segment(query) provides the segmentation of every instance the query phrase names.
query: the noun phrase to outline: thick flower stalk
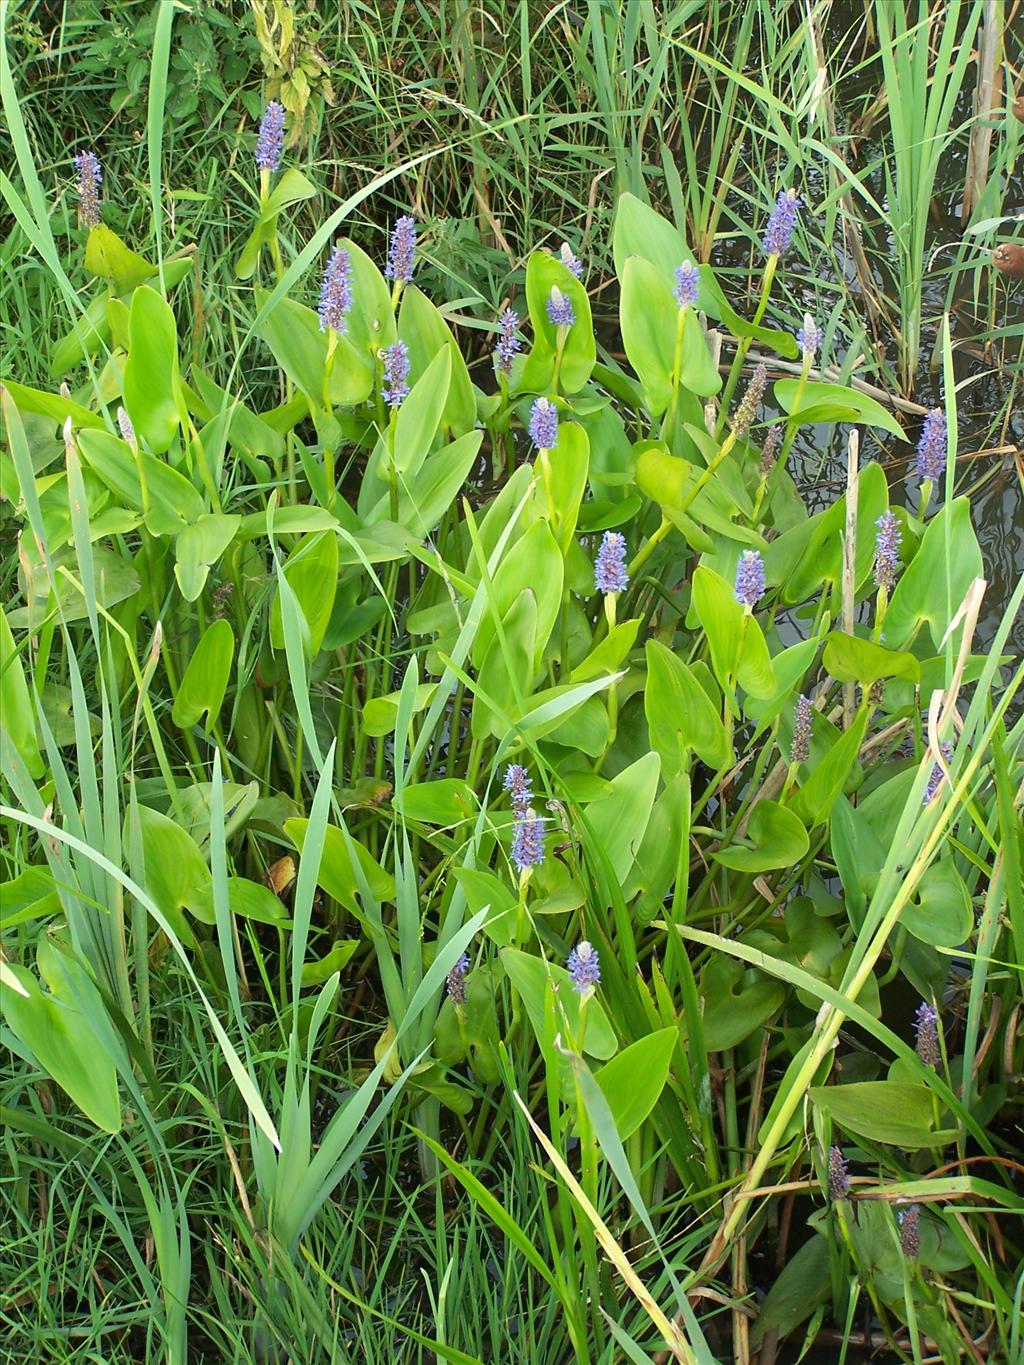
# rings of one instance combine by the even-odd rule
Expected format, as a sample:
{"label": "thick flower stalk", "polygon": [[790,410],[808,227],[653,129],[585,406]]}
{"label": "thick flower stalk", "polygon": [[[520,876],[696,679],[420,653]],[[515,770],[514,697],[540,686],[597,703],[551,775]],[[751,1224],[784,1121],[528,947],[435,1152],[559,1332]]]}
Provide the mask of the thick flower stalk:
{"label": "thick flower stalk", "polygon": [[790,763],[794,765],[808,761],[809,756],[813,708],[810,698],[802,694],[798,700],[796,708],[790,755]]}
{"label": "thick flower stalk", "polygon": [[830,1148],[828,1164],[828,1191],[830,1203],[834,1203],[848,1198],[850,1186],[848,1164],[839,1146],[834,1145]]}
{"label": "thick flower stalk", "polygon": [[533,797],[531,779],[527,770],[523,765],[513,763],[507,766],[502,785],[504,791],[510,795],[513,811],[516,816],[522,816],[531,805]]}
{"label": "thick flower stalk", "polygon": [[755,419],[767,385],[767,371],[764,364],[759,363],[755,368],[747,388],[733,416],[731,426],[737,439],[745,434]]}

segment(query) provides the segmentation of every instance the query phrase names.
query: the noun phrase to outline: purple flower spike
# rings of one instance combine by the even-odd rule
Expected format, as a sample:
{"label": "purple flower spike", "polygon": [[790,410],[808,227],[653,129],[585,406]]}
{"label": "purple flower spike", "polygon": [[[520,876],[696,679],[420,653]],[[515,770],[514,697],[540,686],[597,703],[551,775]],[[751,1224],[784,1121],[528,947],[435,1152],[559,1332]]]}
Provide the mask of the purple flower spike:
{"label": "purple flower spike", "polygon": [[258,169],[274,172],[279,168],[283,147],[285,114],[284,108],[278,101],[269,101],[261,121],[255,153],[255,163]]}
{"label": "purple flower spike", "polygon": [[336,247],[333,251],[323,277],[319,306],[320,330],[325,331],[330,329],[343,334],[347,329],[346,315],[352,304],[351,278],[349,253],[343,247]]}
{"label": "purple flower spike", "polygon": [[591,995],[601,979],[599,954],[587,940],[581,940],[577,946],[570,952],[566,964],[574,989],[582,996]]}
{"label": "purple flower spike", "polygon": [[797,702],[790,756],[790,761],[793,765],[808,761],[813,707],[809,697],[801,695]]}
{"label": "purple flower spike", "polygon": [[536,815],[531,806],[516,811],[511,850],[511,858],[518,871],[523,872],[543,861],[545,836],[544,820]]}
{"label": "purple flower spike", "polygon": [[510,794],[514,813],[518,816],[522,815],[530,806],[532,799],[532,783],[529,775],[525,767],[519,764],[509,764],[506,770],[502,785],[504,790]]}
{"label": "purple flower spike", "polygon": [[767,225],[763,241],[764,255],[780,257],[788,250],[796,225],[799,211],[802,202],[792,189],[779,193]]}
{"label": "purple flower spike", "polygon": [[575,322],[576,316],[571,302],[557,286],[552,286],[551,292],[546,304],[547,314],[553,326],[570,328]]}
{"label": "purple flower spike", "polygon": [[410,370],[410,363],[406,343],[400,340],[383,350],[384,372],[382,396],[392,409],[399,407],[409,393],[408,379]]}
{"label": "purple flower spike", "polygon": [[805,313],[803,325],[797,333],[795,338],[805,360],[813,361],[821,345],[822,335],[810,313]]}
{"label": "purple flower spike", "polygon": [[456,1006],[465,1006],[467,997],[466,986],[466,975],[469,969],[469,959],[468,954],[464,952],[453,966],[446,979],[446,988],[448,996]]}
{"label": "purple flower spike", "polygon": [[510,308],[501,315],[499,338],[494,351],[496,369],[507,376],[511,371],[513,360],[521,349],[521,343],[516,334],[519,324],[518,314]]}
{"label": "purple flower spike", "polygon": [[937,1068],[940,1060],[940,1054],[938,1032],[938,1012],[934,1007],[926,1002],[922,1002],[915,1014],[915,1026],[916,1034],[915,1049],[918,1056],[924,1065]]}
{"label": "purple flower spike", "polygon": [[[934,798],[945,780],[945,774],[941,765],[936,762],[933,767],[927,783],[922,803],[927,806]],[[947,765],[951,762],[954,750],[953,745],[949,740],[940,741],[940,749]]]}
{"label": "purple flower spike", "polygon": [[920,1210],[919,1206],[915,1204],[898,1213],[899,1235],[901,1251],[907,1260],[918,1260],[920,1253],[920,1229],[919,1224]]}
{"label": "purple flower spike", "polygon": [[615,594],[625,590],[629,581],[626,565],[626,538],[620,533],[608,530],[604,535],[595,562],[595,591],[605,594]]}
{"label": "purple flower spike", "polygon": [[74,163],[78,178],[79,215],[81,222],[90,229],[100,224],[100,187],[102,180],[102,170],[100,162],[93,152],[87,151],[75,156]]}
{"label": "purple flower spike", "polygon": [[398,283],[408,283],[412,280],[415,261],[416,225],[413,217],[407,215],[397,219],[391,236],[385,272],[386,277]]}
{"label": "purple flower spike", "polygon": [[887,510],[876,522],[877,527],[874,572],[874,580],[877,588],[891,591],[894,586],[900,563],[901,532],[897,520],[891,511]]}
{"label": "purple flower spike", "polygon": [[553,449],[558,441],[558,420],[557,407],[546,398],[540,397],[532,404],[529,428],[529,433],[537,449]]}
{"label": "purple flower spike", "polygon": [[944,411],[940,407],[929,411],[926,416],[917,449],[916,473],[921,480],[936,480],[941,477],[946,467],[947,455],[947,425]]}
{"label": "purple flower spike", "polygon": [[577,279],[581,279],[583,274],[583,266],[581,261],[573,253],[568,243],[562,242],[560,250],[560,258],[562,262],[566,267]]}
{"label": "purple flower spike", "polygon": [[693,307],[697,301],[700,278],[698,266],[688,262],[684,262],[676,269],[673,293],[679,308]]}
{"label": "purple flower spike", "polygon": [[848,1164],[839,1146],[832,1146],[829,1153],[828,1168],[828,1190],[830,1202],[834,1202],[849,1197],[849,1171]]}
{"label": "purple flower spike", "polygon": [[747,609],[752,609],[764,594],[766,589],[765,573],[762,557],[758,551],[746,551],[741,555],[737,570],[735,584],[735,594],[737,601]]}

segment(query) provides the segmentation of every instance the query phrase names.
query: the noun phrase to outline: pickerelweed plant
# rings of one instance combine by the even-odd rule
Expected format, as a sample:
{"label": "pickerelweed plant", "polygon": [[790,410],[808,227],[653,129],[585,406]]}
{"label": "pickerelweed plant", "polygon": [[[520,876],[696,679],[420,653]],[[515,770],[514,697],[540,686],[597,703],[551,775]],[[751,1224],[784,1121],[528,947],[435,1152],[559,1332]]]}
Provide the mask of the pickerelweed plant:
{"label": "pickerelweed plant", "polygon": [[[1021,1045],[1010,1028],[1024,952],[1019,806],[1024,729],[1009,718],[1022,667],[1002,653],[1021,585],[994,640],[974,646],[984,569],[967,498],[955,496],[956,408],[947,336],[945,412],[929,415],[916,516],[891,494],[881,463],[851,455],[846,494],[811,516],[786,467],[797,432],[838,423],[896,444],[909,438],[891,410],[860,390],[816,378],[818,328],[768,329],[761,320],[803,206],[786,191],[768,214],[759,308],[746,323],[673,224],[628,194],[620,198],[613,239],[624,366],[597,347],[583,268],[571,252],[531,254],[521,299],[494,321],[494,361],[472,369],[446,317],[415,282],[416,223],[397,221],[386,267],[329,229],[286,264],[277,220],[312,185],[280,164],[283,112],[269,107],[258,139],[257,221],[236,268],[253,285],[251,330],[231,375],[210,375],[180,347],[173,294],[191,259],[145,260],[95,217],[78,271],[96,280],[94,297],[52,358],[56,394],[6,382],[3,490],[19,529],[17,597],[1,621],[6,857],[3,972],[7,1040],[36,1075],[48,1075],[95,1127],[127,1143],[144,1130],[161,1184],[148,1201],[167,1275],[166,1337],[182,1360],[190,1233],[182,1184],[160,1155],[163,1129],[205,1117],[229,1145],[250,1228],[297,1262],[309,1227],[391,1113],[414,1121],[424,1180],[452,1171],[558,1299],[575,1359],[599,1360],[614,1338],[692,1362],[713,1360],[686,1293],[730,1274],[732,1332],[749,1341],[746,1256],[776,1224],[780,1188],[809,1229],[753,1327],[755,1341],[829,1308],[841,1326],[865,1293],[889,1342],[960,1359],[961,1329],[1009,1347],[1013,1305],[991,1270],[1001,1211],[1021,1209],[992,1125]],[[536,1246],[477,1176],[507,1126],[527,1122],[560,1176]],[[339,1075],[339,1000],[357,979],[371,982],[377,1046]],[[167,1059],[183,1027],[206,1039],[206,1092],[167,1081]],[[906,1041],[913,1018],[883,1001],[900,981],[930,1006],[927,1058]],[[172,970],[203,1005],[174,1018],[153,1005]],[[239,376],[274,365],[279,402],[258,412]],[[13,1128],[44,1142],[48,1132],[27,1093],[16,1098]],[[772,380],[773,359],[801,354],[800,374]],[[644,1237],[643,1277],[622,1247]],[[268,1314],[282,1282],[267,1272]]]}

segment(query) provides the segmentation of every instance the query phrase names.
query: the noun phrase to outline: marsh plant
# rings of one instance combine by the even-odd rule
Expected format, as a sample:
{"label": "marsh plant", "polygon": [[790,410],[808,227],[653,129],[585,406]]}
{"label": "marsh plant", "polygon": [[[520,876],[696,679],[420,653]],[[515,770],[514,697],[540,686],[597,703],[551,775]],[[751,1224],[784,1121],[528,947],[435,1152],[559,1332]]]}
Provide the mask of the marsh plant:
{"label": "marsh plant", "polygon": [[[810,208],[787,185],[759,209],[763,246],[747,321],[676,225],[628,192],[618,198],[612,238],[619,334],[598,347],[584,261],[571,248],[530,252],[520,293],[494,318],[485,360],[417,281],[424,229],[401,214],[375,257],[342,232],[348,200],[301,246],[287,218],[317,187],[288,161],[283,107],[269,105],[251,158],[255,220],[233,259],[248,311],[233,363],[214,373],[181,342],[192,256],[144,256],[103,221],[121,192],[91,151],[78,159],[83,254],[59,265],[85,304],[52,356],[53,389],[3,384],[8,605],[0,623],[4,793],[3,988],[11,1303],[4,1318],[25,1357],[58,1349],[67,1315],[100,1313],[105,1359],[186,1359],[199,1336],[238,1359],[426,1351],[443,1360],[743,1359],[788,1335],[860,1329],[907,1360],[1019,1349],[1020,1198],[1011,1091],[1020,1066],[1022,663],[1004,651],[1023,583],[991,639],[975,639],[986,578],[969,499],[958,491],[956,400],[947,330],[943,404],[916,428],[862,388],[821,377],[819,319],[767,326],[766,312]],[[845,494],[810,513],[788,467],[794,441],[839,427],[850,443]],[[87,1201],[93,1276],[34,1319],[33,1258],[78,1225]],[[884,448],[919,447],[907,484],[859,452],[869,433]],[[413,1284],[393,1255],[412,1227],[428,1250]],[[358,1236],[377,1239],[384,1264],[350,1273]],[[756,1301],[753,1254],[778,1267]]]}

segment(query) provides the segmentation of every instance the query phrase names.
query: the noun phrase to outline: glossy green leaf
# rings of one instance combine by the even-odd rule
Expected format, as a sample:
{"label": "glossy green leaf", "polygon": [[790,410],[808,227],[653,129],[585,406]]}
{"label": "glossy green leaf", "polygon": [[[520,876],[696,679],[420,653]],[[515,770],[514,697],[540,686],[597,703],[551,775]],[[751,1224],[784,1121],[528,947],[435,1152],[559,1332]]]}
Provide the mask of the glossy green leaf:
{"label": "glossy green leaf", "polygon": [[53,878],[45,868],[30,865],[10,881],[0,882],[0,929],[10,929],[19,924],[49,917],[60,912],[61,904]]}
{"label": "glossy green leaf", "polygon": [[[573,987],[568,971],[560,965],[511,947],[500,950],[501,962],[513,986],[522,998],[537,1037],[543,1043],[550,1045],[553,1039],[545,1037],[545,998],[549,988],[555,992],[556,1017],[569,1038],[578,1039],[580,1032],[580,997]],[[615,1036],[601,1002],[593,997],[587,1003],[582,1052],[602,1060],[607,1060],[615,1054],[617,1047]]]}
{"label": "glossy green leaf", "polygon": [[[19,964],[7,963],[7,967],[27,994],[23,995],[10,988],[0,989],[0,1005],[7,1023],[15,1035],[30,1051],[42,1068],[98,1128],[109,1133],[118,1133],[122,1127],[116,1068],[86,1016],[69,993],[64,998],[43,990],[33,974]],[[81,970],[74,985],[88,992],[97,1009],[102,1008],[96,989]]]}
{"label": "glossy green leaf", "polygon": [[868,712],[861,709],[850,729],[840,736],[823,759],[815,765],[793,801],[794,810],[812,827],[825,822],[839,796],[847,787],[855,768],[868,723]]}
{"label": "glossy green leaf", "polygon": [[903,909],[900,922],[907,931],[922,942],[939,947],[957,947],[968,939],[975,923],[970,895],[951,858],[947,857],[931,864],[926,870],[912,898]]}
{"label": "glossy green leaf", "polygon": [[238,516],[218,513],[204,515],[178,533],[175,540],[175,578],[186,602],[196,601],[204,588],[211,568],[218,562],[233,540],[241,520]]}
{"label": "glossy green leaf", "polygon": [[675,357],[677,308],[669,284],[653,264],[639,256],[631,256],[624,262],[619,308],[621,334],[627,357],[643,386],[647,408],[656,418],[667,409],[672,393]]}
{"label": "glossy green leaf", "polygon": [[935,648],[939,648],[948,625],[960,607],[973,581],[985,573],[981,552],[972,524],[969,499],[962,497],[941,507],[928,524],[914,558],[894,589],[885,617],[884,636],[886,643],[895,648],[905,647],[916,634],[921,624],[927,622]]}
{"label": "glossy green leaf", "polygon": [[950,1136],[934,1131],[934,1102],[932,1091],[925,1085],[884,1080],[811,1087],[808,1092],[811,1102],[826,1112],[833,1122],[849,1132],[868,1139],[908,1150],[940,1146]]}
{"label": "glossy green leaf", "polygon": [[546,252],[534,251],[527,264],[526,284],[527,305],[535,343],[526,357],[519,383],[521,388],[531,392],[544,392],[550,388],[553,379],[557,342],[557,331],[546,312],[553,285],[559,289],[572,306],[576,318],[566,335],[559,373],[559,387],[567,394],[577,393],[589,381],[596,359],[596,348],[589,297],[584,286],[557,257]]}
{"label": "glossy green leaf", "polygon": [[447,349],[451,362],[450,381],[440,424],[455,436],[462,436],[474,428],[476,420],[476,401],[468,368],[449,326],[435,304],[413,283],[403,289],[399,315],[398,334],[408,347],[411,380],[415,383],[442,349]]}
{"label": "glossy green leaf", "polygon": [[[323,409],[328,346],[327,334],[321,331],[317,313],[291,299],[282,298],[260,324],[259,331],[275,358],[292,381],[306,396],[314,408]],[[356,348],[348,334],[337,335],[327,396],[333,404],[354,405],[365,401],[374,391],[375,369],[368,352]],[[262,309],[268,296],[257,290],[257,301]]]}
{"label": "glossy green leaf", "polygon": [[667,1028],[645,1036],[627,1047],[593,1074],[608,1103],[620,1140],[624,1141],[637,1131],[656,1105],[666,1084],[673,1054],[679,1039],[677,1028]]}
{"label": "glossy green leaf", "polygon": [[913,682],[920,679],[920,664],[912,654],[887,649],[871,641],[833,630],[827,637],[823,657],[823,664],[832,677],[841,682],[857,682],[867,686],[882,678],[900,678]]}
{"label": "glossy green leaf", "polygon": [[[178,470],[143,452],[136,457],[126,442],[106,431],[82,430],[77,437],[79,448],[89,466],[123,504],[137,511],[143,511],[144,502],[139,470],[141,464],[149,507],[147,526],[154,535],[176,534],[205,515],[208,509],[198,489]],[[265,528],[265,515],[260,519]]]}
{"label": "glossy green leaf", "polygon": [[38,779],[45,769],[36,736],[35,709],[19,651],[15,643],[6,615],[0,610],[0,724],[5,742],[12,745],[31,776]]}
{"label": "glossy green leaf", "polygon": [[[345,907],[355,912],[359,912],[359,888],[355,869],[342,829],[330,824],[326,830],[324,845],[317,879],[320,886],[332,897]],[[352,845],[371,894],[379,902],[393,901],[395,893],[394,879],[362,844],[353,839]],[[301,851],[309,823],[304,817],[285,821],[285,831],[297,848]]]}
{"label": "glossy green leaf", "polygon": [[207,715],[207,728],[212,728],[218,717],[230,675],[235,645],[234,633],[229,622],[224,618],[214,621],[207,627],[182,676],[172,711],[172,719],[175,725],[185,728],[198,724],[203,715]]}
{"label": "glossy green leaf", "polygon": [[304,989],[326,982],[334,973],[343,971],[360,947],[360,939],[336,940],[332,947],[324,957],[318,960],[308,960],[302,965],[301,982]]}
{"label": "glossy green leaf", "polygon": [[651,639],[646,642],[647,678],[644,695],[644,703],[651,745],[660,758],[666,781],[677,772],[688,768],[687,752],[692,749],[702,761],[715,771],[723,769],[734,760],[722,718],[690,668],[675,654],[658,641]]}
{"label": "glossy green leaf", "polygon": [[472,790],[464,780],[452,777],[408,785],[404,788],[399,799],[397,795],[393,802],[393,808],[407,820],[446,827],[452,827],[464,824],[475,817],[478,812],[478,803]]}
{"label": "glossy green leaf", "polygon": [[758,873],[771,869],[797,865],[810,848],[808,834],[799,818],[786,807],[768,799],[759,801],[752,809],[746,832],[743,838],[714,853],[715,861],[726,867],[750,873]]}
{"label": "glossy green leaf", "polygon": [[590,803],[586,809],[587,821],[593,832],[594,838],[611,867],[613,874],[620,883],[625,880],[632,867],[651,816],[660,774],[660,761],[656,753],[647,753],[614,777],[606,794]]}
{"label": "glossy green leaf", "polygon": [[718,957],[712,959],[703,970],[700,981],[700,993],[704,1003],[703,1023],[705,1044],[709,1051],[721,1051],[734,1047],[763,1027],[787,999],[785,986],[733,960]]}
{"label": "glossy green leaf", "polygon": [[[291,552],[283,571],[303,615],[305,628],[303,636],[308,658],[313,660],[319,652],[332,614],[338,581],[339,552],[337,535],[329,531],[306,535]],[[280,594],[275,594],[270,613],[270,639],[274,649],[283,651],[285,641],[282,617],[282,600]]]}
{"label": "glossy green leaf", "polygon": [[[813,424],[831,422],[856,423],[882,428],[903,441],[907,439],[904,430],[888,410],[877,401],[859,390],[836,384],[794,379],[777,380],[774,386],[775,397],[782,410],[797,424]],[[797,401],[800,407],[794,412],[794,405]]]}
{"label": "glossy green leaf", "polygon": [[[287,913],[280,899],[265,885],[240,876],[231,876],[226,879],[228,908],[233,914],[265,924],[282,926],[288,923]],[[196,918],[208,924],[216,923],[213,885],[211,880],[192,897],[189,908]]]}
{"label": "glossy green leaf", "polygon": [[130,344],[124,371],[124,403],[138,435],[155,455],[167,450],[178,431],[181,405],[176,325],[173,313],[164,298],[152,288],[142,285],[132,295],[129,326]]}
{"label": "glossy green leaf", "polygon": [[87,239],[85,253],[85,266],[92,274],[109,282],[117,295],[125,295],[157,273],[157,268],[128,247],[125,242],[105,224],[101,223],[91,229]]}

